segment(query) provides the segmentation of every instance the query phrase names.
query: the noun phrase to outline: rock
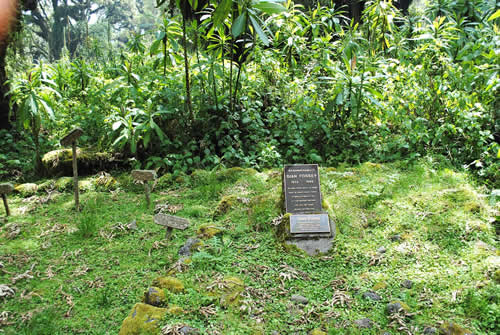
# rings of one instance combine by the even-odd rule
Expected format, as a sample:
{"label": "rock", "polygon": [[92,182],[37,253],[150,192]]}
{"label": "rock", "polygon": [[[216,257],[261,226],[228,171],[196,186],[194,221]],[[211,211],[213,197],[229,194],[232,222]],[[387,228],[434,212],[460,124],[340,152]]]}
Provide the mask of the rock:
{"label": "rock", "polygon": [[378,248],[377,251],[378,254],[382,254],[386,252],[388,250],[383,246],[382,246]]}
{"label": "rock", "polygon": [[222,233],[222,230],[215,226],[216,225],[212,225],[208,224],[210,225],[204,225],[200,226],[197,230],[197,235],[201,238],[205,239],[209,239],[218,234]]}
{"label": "rock", "polygon": [[372,289],[375,291],[380,290],[387,288],[387,283],[383,281],[381,282],[379,282],[374,285]]}
{"label": "rock", "polygon": [[393,242],[401,241],[402,239],[400,234],[396,234],[392,236],[391,235],[390,240]]}
{"label": "rock", "polygon": [[271,333],[271,335],[279,335],[279,332],[275,330],[274,329]]}
{"label": "rock", "polygon": [[184,290],[184,286],[182,282],[178,279],[173,277],[157,277],[153,282],[153,286],[157,287],[161,289],[166,289],[172,292],[176,293],[180,292]]}
{"label": "rock", "polygon": [[424,326],[423,334],[426,335],[432,335],[437,333],[437,332],[436,328],[427,326],[425,328]]}
{"label": "rock", "polygon": [[236,277],[229,277],[224,279],[223,283],[224,283],[225,288],[219,292],[220,298],[220,305],[224,307],[236,306],[240,304],[240,297],[243,292],[245,288],[244,282],[240,279]]}
{"label": "rock", "polygon": [[197,335],[199,334],[199,330],[195,328],[188,326],[183,326],[183,327],[179,329],[179,333],[180,333],[184,335]]}
{"label": "rock", "polygon": [[363,319],[356,320],[354,321],[355,325],[359,328],[372,328],[373,324],[373,321],[367,318],[363,318]]}
{"label": "rock", "polygon": [[158,321],[163,318],[167,310],[163,308],[155,307],[147,304],[141,303],[137,303],[132,309],[130,313],[127,317],[123,322],[118,335],[134,335],[148,333],[158,333]]}
{"label": "rock", "polygon": [[367,299],[369,299],[375,301],[380,301],[382,298],[376,293],[372,291],[368,291],[364,293],[363,292],[363,297]]}
{"label": "rock", "polygon": [[147,304],[158,307],[165,306],[166,304],[166,300],[164,290],[157,287],[150,287],[145,293],[142,301]]}
{"label": "rock", "polygon": [[229,195],[223,197],[218,204],[214,212],[214,218],[221,216],[222,216],[228,212],[237,202],[237,196],[235,195]]}
{"label": "rock", "polygon": [[386,309],[386,310],[388,314],[392,314],[397,313],[402,310],[406,310],[405,306],[400,302],[395,302],[387,304]]}
{"label": "rock", "polygon": [[317,328],[313,330],[308,334],[311,335],[327,335],[327,333],[320,329]]}
{"label": "rock", "polygon": [[309,300],[305,297],[300,295],[292,295],[291,297],[291,301],[301,304],[307,304]]}
{"label": "rock", "polygon": [[107,173],[101,173],[101,175],[95,179],[95,186],[97,191],[111,191],[116,189],[118,185],[117,180]]}
{"label": "rock", "polygon": [[184,309],[181,307],[176,305],[172,305],[167,309],[167,313],[171,315],[179,315],[183,313],[184,313]]}
{"label": "rock", "polygon": [[446,335],[473,335],[473,334],[470,330],[465,329],[458,325],[451,322],[446,322],[441,325],[439,329],[441,334]]}
{"label": "rock", "polygon": [[24,183],[26,184],[22,184],[15,186],[15,191],[19,193],[23,196],[30,196],[36,194],[38,190],[38,186],[36,184],[32,183]]}
{"label": "rock", "polygon": [[408,280],[404,280],[401,285],[405,288],[410,289],[412,288],[414,283],[413,282],[413,281],[406,279]]}
{"label": "rock", "polygon": [[[83,175],[100,171],[116,166],[115,158],[112,154],[92,151],[79,148],[77,149],[78,167],[78,171],[80,175]],[[72,175],[72,149],[68,148],[69,149],[63,149],[51,151],[45,154],[42,158],[42,163],[46,174],[50,176],[65,175],[69,176]]]}
{"label": "rock", "polygon": [[1,299],[10,298],[14,296],[15,294],[15,290],[6,285],[2,284],[0,284],[0,297]]}
{"label": "rock", "polygon": [[60,192],[68,191],[73,190],[73,178],[69,177],[62,177],[58,179],[57,179],[55,183],[55,188]]}
{"label": "rock", "polygon": [[184,245],[180,248],[178,254],[181,256],[191,256],[193,250],[200,246],[201,242],[199,239],[195,238],[188,238],[188,239]]}
{"label": "rock", "polygon": [[126,226],[128,230],[138,230],[138,226],[137,225],[136,220],[135,220],[131,221],[131,222],[126,225],[128,226]]}

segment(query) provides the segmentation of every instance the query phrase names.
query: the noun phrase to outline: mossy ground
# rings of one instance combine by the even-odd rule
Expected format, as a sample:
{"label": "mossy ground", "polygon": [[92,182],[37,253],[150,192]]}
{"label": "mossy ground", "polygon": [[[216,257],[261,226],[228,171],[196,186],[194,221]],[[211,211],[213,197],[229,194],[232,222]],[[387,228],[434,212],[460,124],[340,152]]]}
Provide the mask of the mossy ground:
{"label": "mossy ground", "polygon": [[[493,223],[500,206],[487,198],[488,191],[472,185],[467,175],[441,167],[427,159],[410,166],[405,163],[386,165],[366,164],[356,167],[324,168],[320,170],[323,195],[330,205],[338,230],[333,250],[327,256],[309,257],[292,249],[284,249],[269,222],[280,214],[276,203],[281,191],[281,173],[276,169],[260,173],[245,169],[232,169],[216,172],[200,172],[157,186],[152,195],[152,202],[167,203],[176,210],[176,215],[188,218],[191,222],[189,229],[174,232],[169,241],[163,241],[164,228],[153,223],[153,209],[146,209],[142,188],[123,182],[129,178],[116,175],[117,189],[110,191],[89,191],[81,194],[83,212],[74,213],[71,191],[51,194],[49,201],[42,195],[25,199],[18,195],[8,196],[13,215],[8,222],[18,226],[21,232],[16,236],[9,235],[13,226],[0,225],[0,282],[16,289],[15,297],[1,300],[0,330],[7,334],[116,334],[135,304],[139,302],[155,278],[174,274],[185,286],[180,293],[167,292],[168,308],[179,307],[180,313],[168,313],[160,325],[186,324],[208,334],[270,334],[274,329],[281,334],[307,334],[314,329],[331,334],[378,334],[384,331],[397,334],[401,325],[387,315],[386,304],[395,301],[404,302],[413,316],[402,316],[402,322],[413,334],[421,334],[425,326],[439,327],[441,321],[456,323],[479,334],[499,333],[499,305],[500,287],[495,275],[499,269],[498,236]],[[207,239],[191,257],[178,264],[178,251],[188,238],[196,236],[198,228],[210,225],[220,228],[221,233]],[[239,278],[245,283],[237,304],[226,306],[211,291],[224,288],[224,278]],[[213,214],[221,199],[233,196],[235,200],[225,213]],[[353,321],[369,317],[375,324],[374,328],[360,331]],[[291,294],[301,294],[309,299],[308,305],[297,305],[290,301]],[[373,301],[363,298],[362,293],[375,288],[383,300]],[[138,230],[126,230],[126,224],[133,220],[137,220]],[[412,289],[404,288],[401,284],[406,278],[414,282]],[[381,246],[386,248],[386,253],[376,253]]]}

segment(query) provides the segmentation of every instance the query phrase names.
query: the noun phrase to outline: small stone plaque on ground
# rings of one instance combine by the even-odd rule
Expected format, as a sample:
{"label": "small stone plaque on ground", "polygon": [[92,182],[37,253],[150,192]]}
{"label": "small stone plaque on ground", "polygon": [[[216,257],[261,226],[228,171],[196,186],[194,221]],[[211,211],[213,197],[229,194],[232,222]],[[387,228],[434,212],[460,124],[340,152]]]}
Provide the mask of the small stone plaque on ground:
{"label": "small stone plaque on ground", "polygon": [[284,186],[286,213],[298,214],[315,213],[322,211],[322,201],[320,189],[319,173],[317,164],[302,164],[300,165],[286,165],[284,168],[284,176],[283,180]]}
{"label": "small stone plaque on ground", "polygon": [[132,172],[132,176],[135,180],[144,181],[150,181],[155,179],[156,177],[156,171],[154,170],[133,170]]}
{"label": "small stone plaque on ground", "polygon": [[323,233],[331,233],[329,219],[327,214],[308,214],[310,215],[302,214],[297,215],[290,215],[290,234],[300,234]]}
{"label": "small stone plaque on ground", "polygon": [[189,225],[190,223],[187,219],[175,216],[168,215],[160,213],[160,214],[155,215],[154,218],[155,223],[161,225],[165,227],[173,228],[182,230],[186,229]]}

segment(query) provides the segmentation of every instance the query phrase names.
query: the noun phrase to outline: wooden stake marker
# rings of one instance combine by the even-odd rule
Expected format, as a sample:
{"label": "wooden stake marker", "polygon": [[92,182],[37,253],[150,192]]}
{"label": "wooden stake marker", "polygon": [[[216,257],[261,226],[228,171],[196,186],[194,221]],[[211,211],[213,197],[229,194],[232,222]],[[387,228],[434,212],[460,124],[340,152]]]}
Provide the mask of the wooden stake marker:
{"label": "wooden stake marker", "polygon": [[0,193],[3,200],[4,205],[7,217],[10,216],[10,211],[8,205],[7,198],[7,194],[10,194],[14,189],[13,185],[9,183],[3,183],[5,184],[0,184]]}
{"label": "wooden stake marker", "polygon": [[81,135],[83,134],[83,130],[80,128],[76,128],[65,136],[60,142],[62,146],[66,146],[71,145],[72,147],[72,157],[73,173],[74,189],[75,207],[78,212],[79,210],[79,191],[78,182],[77,159],[77,149],[76,142]]}
{"label": "wooden stake marker", "polygon": [[133,170],[132,173],[132,177],[137,181],[143,182],[145,190],[146,200],[148,209],[150,206],[150,190],[148,182],[154,180],[156,177],[156,171],[152,170]]}
{"label": "wooden stake marker", "polygon": [[176,229],[183,230],[187,228],[190,224],[190,223],[187,219],[175,216],[168,215],[160,213],[154,216],[154,220],[156,224],[164,226],[166,228],[166,232],[165,239],[169,238],[174,228]]}

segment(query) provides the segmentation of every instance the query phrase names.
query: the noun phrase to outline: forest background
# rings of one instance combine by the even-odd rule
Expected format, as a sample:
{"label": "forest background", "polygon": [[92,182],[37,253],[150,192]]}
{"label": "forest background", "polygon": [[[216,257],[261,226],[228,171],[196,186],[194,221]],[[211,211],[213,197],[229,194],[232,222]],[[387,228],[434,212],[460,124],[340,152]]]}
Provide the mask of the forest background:
{"label": "forest background", "polygon": [[85,131],[78,145],[97,151],[118,153],[123,164],[136,168],[153,168],[176,173],[222,166],[241,166],[259,169],[303,162],[334,166],[344,163],[410,161],[431,154],[460,168],[468,169],[490,188],[500,188],[500,138],[499,67],[500,63],[499,6],[496,1],[460,0],[416,1],[366,1],[182,0],[175,1],[83,0],[23,0],[14,33],[0,49],[1,110],[0,118],[0,179],[26,180],[42,173],[41,159],[44,153],[59,148],[59,139],[77,125]]}

